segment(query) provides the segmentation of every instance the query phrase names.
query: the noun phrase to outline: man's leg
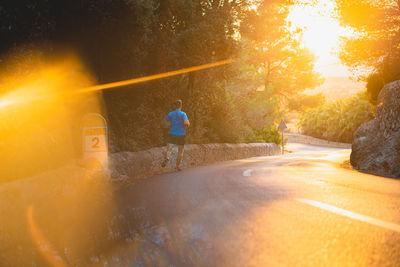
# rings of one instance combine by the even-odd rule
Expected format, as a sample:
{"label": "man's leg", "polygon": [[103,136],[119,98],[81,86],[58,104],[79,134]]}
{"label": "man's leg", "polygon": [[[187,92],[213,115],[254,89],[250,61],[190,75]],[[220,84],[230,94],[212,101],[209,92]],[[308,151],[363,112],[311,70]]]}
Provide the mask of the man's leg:
{"label": "man's leg", "polygon": [[181,162],[183,158],[184,150],[184,145],[178,145],[178,153],[176,163],[176,167],[179,167]]}
{"label": "man's leg", "polygon": [[162,167],[165,167],[169,160],[173,151],[174,145],[169,143],[167,144],[167,148],[165,152],[165,157],[163,162],[162,163]]}

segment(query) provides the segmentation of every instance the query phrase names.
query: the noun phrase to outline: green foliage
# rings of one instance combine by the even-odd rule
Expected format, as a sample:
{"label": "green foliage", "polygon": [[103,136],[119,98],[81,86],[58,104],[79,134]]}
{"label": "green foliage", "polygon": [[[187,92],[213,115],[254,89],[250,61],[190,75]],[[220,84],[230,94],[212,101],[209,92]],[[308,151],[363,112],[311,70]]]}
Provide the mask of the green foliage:
{"label": "green foliage", "polygon": [[223,89],[225,95],[219,95],[213,106],[207,121],[202,129],[204,132],[201,136],[201,141],[207,138],[204,142],[221,142],[236,143],[259,142],[279,142],[272,132],[267,134],[267,128],[274,128],[273,124],[281,114],[278,108],[276,99],[267,99],[264,92],[259,92],[252,94],[247,94],[242,91],[234,92],[228,89],[220,88],[221,93]]}
{"label": "green foliage", "polygon": [[301,46],[301,30],[292,30],[287,20],[292,1],[271,0],[269,1],[261,1],[257,10],[247,13],[241,24],[241,35],[246,49],[251,56],[245,60],[246,64],[250,65],[260,73],[262,79],[254,82],[258,82],[258,86],[263,86],[265,90],[282,98],[287,99],[308,88],[312,89],[321,84],[323,81],[319,74],[314,70],[315,56],[311,51]]}
{"label": "green foliage", "polygon": [[373,118],[372,107],[365,98],[365,93],[360,93],[355,96],[344,100],[339,100],[334,102],[330,102],[318,108],[308,110],[300,116],[299,126],[304,134],[332,141],[351,143],[353,140],[353,135],[360,125],[372,119]]}
{"label": "green foliage", "polygon": [[295,111],[302,112],[310,108],[316,108],[326,103],[326,99],[324,95],[321,93],[317,93],[319,94],[312,95],[298,94],[295,98],[291,98],[288,105],[289,109]]}
{"label": "green foliage", "polygon": [[369,75],[367,79],[367,86],[366,84],[367,90],[367,97],[371,104],[376,105],[377,99],[380,92],[384,85],[382,75],[381,75],[377,73],[373,73]]}
{"label": "green foliage", "polygon": [[260,130],[256,130],[255,133],[256,134],[255,139],[250,140],[248,141],[255,142],[272,142],[277,144],[281,144],[282,142],[281,134],[278,128],[274,126],[269,126],[271,127],[265,127]]}
{"label": "green foliage", "polygon": [[385,84],[400,79],[399,63],[400,57],[400,38],[399,40],[400,29],[398,26],[400,17],[399,8],[399,2],[396,0],[370,0],[366,1],[352,0],[335,0],[337,4],[337,11],[340,22],[345,26],[349,26],[355,32],[349,37],[343,38],[339,55],[340,59],[347,65],[355,70],[358,78],[365,79],[366,77],[369,85],[368,91],[371,102],[374,103],[381,87],[378,76],[380,76],[381,82]]}

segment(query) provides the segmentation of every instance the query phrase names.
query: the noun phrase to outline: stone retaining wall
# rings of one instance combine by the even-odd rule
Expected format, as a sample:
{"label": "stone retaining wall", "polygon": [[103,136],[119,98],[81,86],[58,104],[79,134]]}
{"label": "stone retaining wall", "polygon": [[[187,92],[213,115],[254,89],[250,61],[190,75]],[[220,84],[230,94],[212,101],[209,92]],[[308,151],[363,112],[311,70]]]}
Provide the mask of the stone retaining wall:
{"label": "stone retaining wall", "polygon": [[315,145],[321,146],[338,148],[351,149],[352,144],[345,143],[333,142],[316,138],[299,134],[287,133],[284,135],[288,138],[287,142],[296,143]]}
{"label": "stone retaining wall", "polygon": [[[208,164],[218,162],[252,157],[274,155],[281,153],[278,145],[270,143],[255,143],[253,144],[223,144],[185,145],[185,151],[183,161],[181,165],[183,168]],[[170,170],[175,162],[176,150],[174,151],[173,156],[166,168],[161,168],[161,164],[164,158],[165,151],[166,147],[159,147],[150,149],[145,151],[133,152],[121,152],[110,155],[110,168],[112,171],[112,176],[122,179],[127,177],[134,178],[139,178],[161,172]]]}

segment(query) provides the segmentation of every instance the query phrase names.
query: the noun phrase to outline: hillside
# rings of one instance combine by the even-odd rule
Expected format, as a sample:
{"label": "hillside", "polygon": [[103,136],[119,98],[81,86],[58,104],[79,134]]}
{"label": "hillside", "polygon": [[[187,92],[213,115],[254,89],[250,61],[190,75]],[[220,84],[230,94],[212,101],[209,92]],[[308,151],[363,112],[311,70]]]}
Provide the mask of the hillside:
{"label": "hillside", "polygon": [[346,98],[359,92],[365,90],[365,83],[352,80],[347,77],[327,77],[324,84],[315,89],[311,90],[306,90],[305,93],[308,94],[312,94],[323,93],[328,100],[336,100]]}
{"label": "hillside", "polygon": [[[326,97],[327,101],[335,101],[341,99],[345,99],[361,91],[365,90],[365,83],[352,80],[347,77],[327,77],[324,84],[312,90],[307,90],[303,93],[312,95],[314,94],[321,93]],[[287,113],[284,118],[287,124],[288,128],[287,132],[295,133],[299,133],[299,129],[297,125],[298,121],[298,113]]]}

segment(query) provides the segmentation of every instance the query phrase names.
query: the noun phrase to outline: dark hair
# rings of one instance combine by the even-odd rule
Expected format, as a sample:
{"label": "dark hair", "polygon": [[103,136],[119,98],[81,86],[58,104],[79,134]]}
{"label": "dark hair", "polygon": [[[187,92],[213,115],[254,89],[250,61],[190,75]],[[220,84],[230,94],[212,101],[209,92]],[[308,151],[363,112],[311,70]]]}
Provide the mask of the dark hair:
{"label": "dark hair", "polygon": [[174,102],[174,106],[177,110],[178,109],[182,107],[182,100],[179,99]]}

